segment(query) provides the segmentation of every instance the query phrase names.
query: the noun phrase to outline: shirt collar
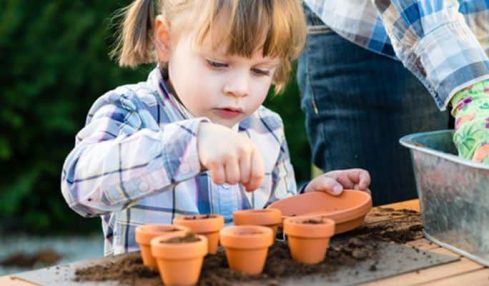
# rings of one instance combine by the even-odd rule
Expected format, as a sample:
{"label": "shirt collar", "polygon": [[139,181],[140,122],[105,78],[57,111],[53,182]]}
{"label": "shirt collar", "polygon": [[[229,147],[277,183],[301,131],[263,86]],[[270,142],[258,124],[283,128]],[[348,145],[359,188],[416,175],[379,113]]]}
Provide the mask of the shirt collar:
{"label": "shirt collar", "polygon": [[170,90],[168,83],[168,77],[167,70],[157,65],[150,73],[148,78],[148,82],[157,90],[159,95],[162,100],[164,105],[168,105],[177,111],[181,115],[182,119],[191,119],[195,117],[176,97]]}

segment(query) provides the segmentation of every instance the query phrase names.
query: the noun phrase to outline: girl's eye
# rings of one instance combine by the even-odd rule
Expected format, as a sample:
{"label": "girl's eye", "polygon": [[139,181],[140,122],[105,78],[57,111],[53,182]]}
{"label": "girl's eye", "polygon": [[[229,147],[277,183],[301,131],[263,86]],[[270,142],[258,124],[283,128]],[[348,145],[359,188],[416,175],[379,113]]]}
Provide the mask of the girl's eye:
{"label": "girl's eye", "polygon": [[270,71],[269,70],[265,70],[261,69],[253,68],[252,71],[254,73],[257,75],[262,76],[266,76],[270,75]]}
{"label": "girl's eye", "polygon": [[208,65],[212,67],[213,68],[224,68],[228,66],[226,63],[223,63],[210,60],[206,60]]}

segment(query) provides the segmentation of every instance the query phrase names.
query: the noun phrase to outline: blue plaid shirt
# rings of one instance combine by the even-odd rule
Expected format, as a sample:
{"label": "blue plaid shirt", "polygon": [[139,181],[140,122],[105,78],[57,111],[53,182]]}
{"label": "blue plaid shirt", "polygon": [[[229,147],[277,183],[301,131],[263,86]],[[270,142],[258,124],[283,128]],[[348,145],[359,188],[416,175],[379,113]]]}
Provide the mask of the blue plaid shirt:
{"label": "blue plaid shirt", "polygon": [[357,44],[370,50],[390,57],[399,59],[425,86],[433,96],[439,108],[444,110],[454,94],[469,85],[489,78],[489,59],[485,53],[489,53],[489,0],[372,0],[303,0],[321,19],[324,23],[341,36]]}
{"label": "blue plaid shirt", "polygon": [[206,118],[194,118],[168,91],[160,71],[157,67],[150,74],[146,82],[118,87],[99,98],[90,109],[85,127],[76,135],[76,145],[66,159],[62,173],[62,193],[69,206],[84,217],[101,216],[105,240],[105,255],[116,254],[137,250],[134,233],[136,226],[147,223],[171,223],[173,218],[178,215],[218,213],[224,215],[227,222],[231,222],[233,211],[241,209],[262,208],[273,201],[296,194],[296,184],[284,135],[282,119],[277,114],[263,107],[238,124],[236,131],[247,135],[258,147],[264,159],[265,167],[265,178],[263,183],[255,192],[246,192],[241,185],[215,185],[206,172],[202,172],[198,154],[196,136],[199,124]]}

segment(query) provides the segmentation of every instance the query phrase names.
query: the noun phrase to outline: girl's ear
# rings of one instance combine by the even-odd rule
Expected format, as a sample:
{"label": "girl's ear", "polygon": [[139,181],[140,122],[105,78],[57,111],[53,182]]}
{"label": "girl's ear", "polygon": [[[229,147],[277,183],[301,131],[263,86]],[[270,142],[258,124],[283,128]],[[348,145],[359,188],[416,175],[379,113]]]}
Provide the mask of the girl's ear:
{"label": "girl's ear", "polygon": [[154,44],[159,63],[160,62],[164,62],[164,63],[168,62],[170,55],[170,22],[165,18],[161,15],[158,15],[155,20],[154,27],[155,27],[154,32]]}

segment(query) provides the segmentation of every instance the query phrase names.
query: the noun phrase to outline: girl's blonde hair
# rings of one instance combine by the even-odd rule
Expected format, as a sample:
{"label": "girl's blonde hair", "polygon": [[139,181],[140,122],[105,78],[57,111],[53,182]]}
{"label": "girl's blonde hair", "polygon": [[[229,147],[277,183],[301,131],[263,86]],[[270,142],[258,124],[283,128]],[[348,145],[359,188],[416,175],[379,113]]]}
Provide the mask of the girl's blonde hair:
{"label": "girl's blonde hair", "polygon": [[[152,40],[154,19],[157,11],[171,22],[171,39],[175,40],[182,31],[197,31],[196,43],[201,44],[212,33],[213,44],[216,48],[223,43],[227,45],[228,54],[250,57],[259,48],[263,48],[263,56],[277,57],[282,60],[274,75],[275,92],[280,92],[285,87],[291,68],[291,61],[297,59],[305,43],[306,31],[306,25],[301,5],[299,0],[136,0],[124,10],[124,20],[121,26],[121,33],[117,45],[112,54],[118,58],[119,65],[134,67],[144,63],[149,63],[157,61]],[[214,24],[220,28],[218,32],[213,31]],[[218,26],[217,22],[224,23]]]}

